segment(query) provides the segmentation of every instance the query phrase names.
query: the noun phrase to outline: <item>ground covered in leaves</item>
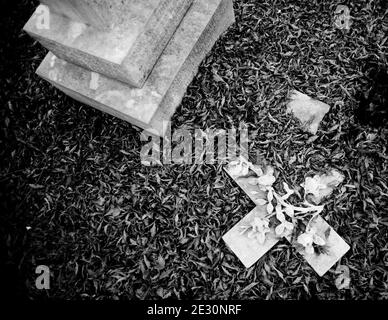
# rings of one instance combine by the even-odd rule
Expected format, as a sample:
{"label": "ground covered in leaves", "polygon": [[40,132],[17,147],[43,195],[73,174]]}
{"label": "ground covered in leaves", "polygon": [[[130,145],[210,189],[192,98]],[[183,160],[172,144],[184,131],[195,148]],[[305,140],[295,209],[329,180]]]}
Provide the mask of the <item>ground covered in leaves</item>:
{"label": "ground covered in leaves", "polygon": [[[217,44],[202,65],[173,121],[175,127],[190,125],[194,127],[226,129],[243,121],[249,125],[251,150],[258,151],[279,173],[279,179],[297,188],[306,176],[333,167],[344,173],[345,181],[326,202],[324,217],[352,248],[340,262],[350,268],[351,283],[349,289],[337,290],[335,268],[320,279],[287,242],[283,241],[247,271],[221,240],[222,235],[255,206],[223,171],[221,165],[145,167],[140,164],[140,133],[129,124],[72,100],[33,74],[47,51],[20,30],[32,13],[36,1],[12,1],[10,11],[3,12],[1,44],[2,66],[0,125],[0,201],[1,273],[5,278],[1,289],[7,294],[35,298],[53,297],[71,299],[131,298],[272,299],[382,299],[388,297],[388,216],[387,128],[360,124],[356,118],[357,94],[369,85],[364,66],[372,59],[380,59],[387,54],[387,12],[382,1],[346,1],[354,18],[349,32],[333,28],[333,15],[338,1],[287,1],[234,1],[237,22]],[[315,137],[302,132],[298,123],[286,114],[285,98],[291,89],[296,89],[330,105],[330,109]],[[45,293],[35,289],[35,267],[41,264],[48,265],[52,270],[51,289]]]}

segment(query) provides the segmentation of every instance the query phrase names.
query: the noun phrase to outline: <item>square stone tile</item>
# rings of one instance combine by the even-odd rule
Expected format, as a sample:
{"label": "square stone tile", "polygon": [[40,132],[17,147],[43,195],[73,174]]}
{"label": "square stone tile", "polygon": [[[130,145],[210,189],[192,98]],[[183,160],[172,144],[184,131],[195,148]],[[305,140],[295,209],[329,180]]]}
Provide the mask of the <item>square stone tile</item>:
{"label": "square stone tile", "polygon": [[258,201],[263,199],[267,199],[265,191],[260,190],[259,186],[250,183],[250,178],[254,178],[258,176],[252,171],[250,169],[248,175],[242,176],[237,175],[233,174],[230,168],[230,164],[224,167],[225,172],[236,182],[236,183],[248,196],[256,205]]}
{"label": "square stone tile", "polygon": [[[337,261],[351,248],[349,246],[338,234],[321,216],[317,216],[317,218],[312,222],[311,226],[317,228],[317,234],[326,239],[327,250],[327,253],[316,254],[316,253],[311,254],[307,254],[304,250],[297,250],[306,260],[312,268],[316,271],[319,276],[323,276],[328,270],[332,268]],[[329,234],[327,238],[325,237],[325,232]],[[290,240],[289,236],[288,238],[289,242]]]}
{"label": "square stone tile", "polygon": [[225,234],[222,238],[231,251],[236,255],[246,268],[250,267],[255,263],[275,245],[279,241],[279,237],[276,236],[273,229],[268,233],[266,235],[266,239],[264,244],[260,244],[256,239],[250,239],[246,233],[242,234],[243,227],[249,225],[255,217],[263,218],[266,214],[265,206],[257,206],[231,229]]}

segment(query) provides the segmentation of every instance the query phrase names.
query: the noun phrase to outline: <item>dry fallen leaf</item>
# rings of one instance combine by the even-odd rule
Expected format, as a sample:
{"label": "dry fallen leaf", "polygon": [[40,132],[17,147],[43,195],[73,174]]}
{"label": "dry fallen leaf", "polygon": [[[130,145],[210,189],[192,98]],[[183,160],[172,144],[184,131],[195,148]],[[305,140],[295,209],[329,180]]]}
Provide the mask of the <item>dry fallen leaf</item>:
{"label": "dry fallen leaf", "polygon": [[111,209],[110,209],[106,215],[109,215],[113,217],[117,217],[119,214],[120,216],[121,210],[120,208],[113,208]]}

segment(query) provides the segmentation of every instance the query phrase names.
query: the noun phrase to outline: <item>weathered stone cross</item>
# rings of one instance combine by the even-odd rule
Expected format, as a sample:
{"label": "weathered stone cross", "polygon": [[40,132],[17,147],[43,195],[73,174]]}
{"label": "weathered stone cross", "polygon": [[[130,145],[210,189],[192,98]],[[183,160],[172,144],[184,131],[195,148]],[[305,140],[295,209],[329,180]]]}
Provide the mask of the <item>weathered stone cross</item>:
{"label": "weathered stone cross", "polygon": [[[271,186],[274,181],[273,175],[267,188],[260,187],[257,182],[260,178],[260,170],[254,170],[255,166],[243,158],[226,166],[225,170],[228,174],[252,200],[257,206],[223,236],[223,240],[242,262],[247,269],[255,263],[281,239],[285,237],[304,257],[313,269],[322,277],[350,248],[349,246],[319,214],[324,206],[310,206],[305,202],[305,207],[294,207],[285,201],[292,192],[286,185],[287,196],[279,196]],[[300,231],[298,235],[292,232],[298,217],[308,217],[308,222],[304,230]],[[234,166],[246,166],[244,174],[234,168]],[[277,226],[271,225],[269,216],[273,221],[277,221]],[[276,210],[273,206],[273,202],[277,202]]]}

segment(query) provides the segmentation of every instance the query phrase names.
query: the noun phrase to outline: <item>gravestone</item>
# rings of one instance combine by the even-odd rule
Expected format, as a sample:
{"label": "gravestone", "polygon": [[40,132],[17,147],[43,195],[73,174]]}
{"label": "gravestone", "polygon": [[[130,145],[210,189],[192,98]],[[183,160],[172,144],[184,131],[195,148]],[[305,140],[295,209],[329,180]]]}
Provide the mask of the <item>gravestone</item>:
{"label": "gravestone", "polygon": [[45,6],[40,5],[23,29],[41,42],[50,51],[38,69],[36,73],[73,98],[129,122],[154,134],[163,136],[168,123],[182,99],[200,64],[220,36],[234,21],[233,0],[146,0],[110,1],[106,0],[94,1],[90,0],[76,1],[43,0],[48,5],[49,28],[42,28],[41,21]]}
{"label": "gravestone", "polygon": [[[193,0],[132,0],[128,1],[114,0],[108,0],[92,1],[88,0],[76,1],[61,1],[45,0],[49,5],[53,5],[55,10],[63,10],[63,15],[49,9],[49,28],[42,28],[40,22],[43,10],[39,6],[23,29],[59,58],[78,65],[90,70],[124,82],[132,86],[141,87],[191,4]],[[91,20],[90,16],[99,17],[98,21],[107,22],[99,28],[93,25],[100,24],[94,20],[92,26],[86,23]],[[77,3],[76,9],[66,4]],[[80,22],[78,16],[82,17],[85,22]]]}

